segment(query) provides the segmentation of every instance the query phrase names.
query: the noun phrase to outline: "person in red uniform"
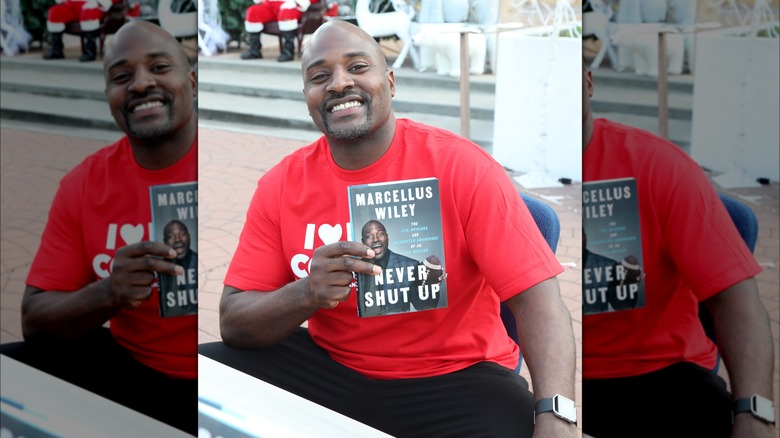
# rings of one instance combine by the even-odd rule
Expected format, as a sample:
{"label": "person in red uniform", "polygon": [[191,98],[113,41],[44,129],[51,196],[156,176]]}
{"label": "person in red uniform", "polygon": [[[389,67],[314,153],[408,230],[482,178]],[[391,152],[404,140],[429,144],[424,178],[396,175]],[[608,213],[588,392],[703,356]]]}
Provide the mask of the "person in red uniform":
{"label": "person in red uniform", "polygon": [[[561,298],[556,276],[563,270],[502,166],[480,147],[453,133],[406,119],[395,119],[391,103],[395,90],[395,78],[378,43],[362,29],[345,21],[326,22],[312,35],[302,60],[304,92],[311,118],[324,135],[314,143],[289,155],[262,177],[250,205],[239,243],[226,275],[220,309],[221,342],[200,344],[199,353],[398,437],[451,436],[576,437],[577,427],[541,407],[555,396],[574,410],[575,347],[570,315]],[[352,274],[377,275],[382,269],[369,260],[380,254],[361,242],[345,240],[349,217],[348,185],[431,177],[439,178],[444,251],[447,264],[447,307],[360,319]],[[520,340],[534,384],[532,394],[525,379],[514,371],[519,361],[518,345],[509,337],[500,315],[500,302],[507,302],[515,315]],[[512,248],[513,257],[505,257],[503,248]]]}
{"label": "person in red uniform", "polygon": [[247,8],[245,19],[245,29],[248,35],[249,43],[249,49],[241,55],[242,59],[262,59],[260,35],[266,23],[276,21],[282,34],[282,50],[276,61],[283,62],[292,61],[294,57],[296,32],[303,13],[308,9],[311,3],[315,3],[319,0],[253,0],[256,4]]}
{"label": "person in red uniform", "polygon": [[42,57],[47,60],[64,58],[63,34],[67,24],[71,22],[79,22],[85,38],[83,52],[78,61],[84,62],[95,61],[97,53],[97,46],[96,42],[101,19],[106,11],[119,0],[56,0],[57,4],[50,7],[47,14],[47,29],[50,34],[52,47]]}
{"label": "person in red uniform", "polygon": [[64,176],[52,204],[41,242],[29,271],[22,301],[22,330],[25,342],[3,345],[2,353],[196,436],[197,425],[197,316],[161,318],[156,274],[182,275],[183,270],[176,262],[177,250],[164,242],[150,241],[151,204],[149,186],[197,180],[197,156],[196,75],[180,43],[162,28],[148,22],[136,21],[125,24],[116,34],[104,58],[106,93],[111,113],[126,136],[91,155]]}

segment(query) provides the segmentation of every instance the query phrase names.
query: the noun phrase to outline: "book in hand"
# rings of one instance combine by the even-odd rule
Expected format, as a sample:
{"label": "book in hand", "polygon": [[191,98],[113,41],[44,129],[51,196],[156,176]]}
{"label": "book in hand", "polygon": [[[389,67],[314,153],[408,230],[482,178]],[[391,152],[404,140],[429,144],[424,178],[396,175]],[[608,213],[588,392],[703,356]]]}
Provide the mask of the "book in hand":
{"label": "book in hand", "polygon": [[447,306],[446,272],[438,179],[427,178],[352,186],[348,187],[350,214],[349,238],[354,241],[361,242],[374,250],[376,257],[365,260],[378,265],[383,269],[380,275],[354,274],[359,317],[369,317],[443,308]]}
{"label": "book in hand", "polygon": [[639,208],[635,179],[631,178],[617,179],[583,183],[583,315],[635,309],[645,306],[645,291]]}
{"label": "book in hand", "polygon": [[197,212],[198,208],[197,193],[197,182],[191,182],[154,186],[150,187],[153,240],[164,242],[176,250],[178,256],[172,261],[183,267],[185,273],[177,276],[165,274],[158,274],[160,316],[165,317],[175,317],[197,314],[198,267],[197,240]]}

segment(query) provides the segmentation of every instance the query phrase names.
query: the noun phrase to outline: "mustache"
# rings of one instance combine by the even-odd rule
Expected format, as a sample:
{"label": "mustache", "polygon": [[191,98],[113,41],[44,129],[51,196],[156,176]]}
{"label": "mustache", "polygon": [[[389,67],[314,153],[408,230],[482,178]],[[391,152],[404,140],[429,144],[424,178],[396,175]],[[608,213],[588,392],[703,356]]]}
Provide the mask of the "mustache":
{"label": "mustache", "polygon": [[152,97],[159,97],[166,105],[170,104],[173,100],[173,98],[170,94],[163,91],[157,91],[154,90],[142,93],[132,92],[129,98],[126,102],[124,106],[124,112],[129,114],[131,111],[130,107],[135,104],[137,100],[146,99]]}
{"label": "mustache", "polygon": [[368,103],[370,101],[370,97],[365,93],[359,90],[348,90],[343,92],[335,94],[330,95],[327,99],[325,99],[321,105],[321,111],[327,114],[327,108],[330,103],[335,100],[342,99],[351,96],[355,96],[360,98],[364,103]]}

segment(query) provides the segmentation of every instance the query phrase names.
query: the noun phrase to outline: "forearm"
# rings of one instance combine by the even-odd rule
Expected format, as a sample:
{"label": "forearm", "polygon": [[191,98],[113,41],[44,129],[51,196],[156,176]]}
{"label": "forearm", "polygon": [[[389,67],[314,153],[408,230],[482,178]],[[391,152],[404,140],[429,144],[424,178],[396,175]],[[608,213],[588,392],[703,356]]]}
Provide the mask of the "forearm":
{"label": "forearm", "polygon": [[47,291],[27,286],[22,302],[22,329],[25,339],[48,334],[59,338],[68,339],[75,338],[99,327],[115,315],[123,306],[113,297],[109,279],[103,279],[92,283],[79,290],[71,292]]}
{"label": "forearm", "polygon": [[771,399],[773,384],[773,346],[768,312],[759,298],[756,280],[752,278],[741,282],[708,299],[705,303],[711,312],[715,327],[718,347],[729,375],[732,394],[735,399],[748,397],[754,394],[759,394]]}
{"label": "forearm", "polygon": [[557,278],[551,278],[540,283],[510,299],[508,303],[512,309],[516,319],[521,350],[531,375],[535,399],[547,398],[559,393],[574,401],[574,389],[576,358],[575,345],[570,314],[560,296]]}
{"label": "forearm", "polygon": [[260,348],[276,344],[288,336],[319,309],[308,293],[307,279],[301,279],[272,292],[241,291],[226,285],[220,305],[220,329],[222,338],[225,344],[239,348]]}

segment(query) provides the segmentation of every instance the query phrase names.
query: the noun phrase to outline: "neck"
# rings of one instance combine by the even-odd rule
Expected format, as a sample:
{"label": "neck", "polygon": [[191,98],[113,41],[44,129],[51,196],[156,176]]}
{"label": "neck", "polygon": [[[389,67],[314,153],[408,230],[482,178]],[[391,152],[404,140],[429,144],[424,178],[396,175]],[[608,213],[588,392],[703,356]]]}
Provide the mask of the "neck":
{"label": "neck", "polygon": [[376,131],[358,139],[350,140],[340,140],[330,137],[326,134],[327,139],[334,162],[341,168],[347,170],[358,170],[369,166],[380,159],[387,151],[392,143],[394,137],[396,124],[394,116],[392,114],[387,122]]}
{"label": "neck", "polygon": [[197,117],[192,117],[184,127],[162,138],[151,140],[140,139],[129,137],[135,159],[142,168],[150,170],[159,170],[170,166],[181,160],[189,151],[197,135]]}

